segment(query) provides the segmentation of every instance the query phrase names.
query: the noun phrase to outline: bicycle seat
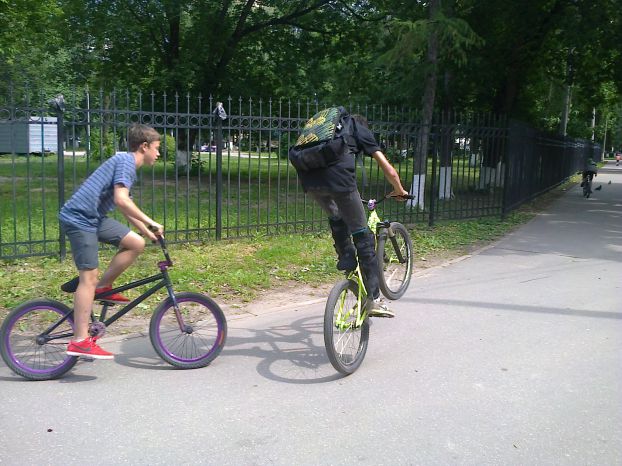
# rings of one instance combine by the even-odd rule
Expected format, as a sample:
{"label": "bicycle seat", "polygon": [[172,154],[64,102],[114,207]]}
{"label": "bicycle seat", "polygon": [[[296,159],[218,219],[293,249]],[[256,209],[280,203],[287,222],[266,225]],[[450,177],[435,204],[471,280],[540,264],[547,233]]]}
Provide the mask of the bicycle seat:
{"label": "bicycle seat", "polygon": [[[77,276],[65,283],[60,286],[61,290],[68,293],[74,293],[77,289],[79,282],[79,277]],[[117,304],[117,301],[111,300],[106,297],[99,297],[98,298],[96,294],[95,299],[96,301],[105,302],[111,305]]]}
{"label": "bicycle seat", "polygon": [[79,282],[79,276],[77,276],[65,283],[60,286],[60,289],[65,292],[70,293],[74,293],[77,289]]}

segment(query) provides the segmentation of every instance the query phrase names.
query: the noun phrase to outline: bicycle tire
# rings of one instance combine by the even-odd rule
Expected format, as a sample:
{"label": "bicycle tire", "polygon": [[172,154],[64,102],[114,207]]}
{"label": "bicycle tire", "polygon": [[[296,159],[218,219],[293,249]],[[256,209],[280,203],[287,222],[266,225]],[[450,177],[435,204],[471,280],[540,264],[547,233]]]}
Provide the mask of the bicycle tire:
{"label": "bicycle tire", "polygon": [[[387,230],[381,232],[378,238],[376,251],[379,270],[379,286],[381,291],[385,297],[391,300],[399,299],[406,291],[409,286],[412,275],[413,261],[413,245],[409,234],[406,228],[400,222],[391,222],[390,227],[395,235],[393,239],[389,237]],[[400,252],[405,262],[400,262],[396,247]]]}
{"label": "bicycle tire", "polygon": [[358,328],[355,323],[356,317],[356,312],[346,320],[340,323],[336,321],[339,315],[339,309],[351,309],[358,301],[358,284],[351,280],[342,280],[333,287],[326,302],[324,318],[324,342],[328,357],[333,367],[339,372],[345,375],[349,375],[356,371],[361,364],[367,351],[369,335],[369,322],[367,317]]}
{"label": "bicycle tire", "polygon": [[73,311],[65,305],[57,301],[48,299],[37,299],[23,303],[11,311],[6,317],[0,329],[0,353],[7,366],[15,373],[29,380],[49,380],[58,378],[73,368],[79,357],[66,355],[66,348],[75,330],[73,316],[69,315],[66,320],[51,334],[68,334],[63,338],[55,339],[50,341],[38,340],[39,336],[54,323]]}
{"label": "bicycle tire", "polygon": [[205,367],[219,355],[225,343],[227,332],[227,323],[224,313],[215,301],[203,294],[187,292],[175,293],[175,298],[183,316],[186,327],[185,331],[180,330],[176,317],[175,308],[172,300],[169,296],[157,307],[152,316],[150,324],[150,340],[155,351],[163,360],[177,368],[190,369]]}

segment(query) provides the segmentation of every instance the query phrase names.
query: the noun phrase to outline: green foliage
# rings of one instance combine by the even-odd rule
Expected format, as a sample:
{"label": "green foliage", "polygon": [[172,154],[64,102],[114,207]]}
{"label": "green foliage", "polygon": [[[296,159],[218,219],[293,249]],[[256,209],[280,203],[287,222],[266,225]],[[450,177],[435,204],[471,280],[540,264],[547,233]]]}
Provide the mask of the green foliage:
{"label": "green foliage", "polygon": [[109,131],[105,132],[99,129],[94,128],[90,134],[90,143],[91,155],[94,160],[101,161],[111,157],[116,151],[114,134]]}
{"label": "green foliage", "polygon": [[158,160],[163,161],[166,159],[169,163],[175,164],[176,158],[176,140],[172,135],[168,134],[163,134],[161,140],[160,149],[161,158]]}
{"label": "green foliage", "polygon": [[[327,104],[419,106],[424,91],[425,55],[432,32],[439,38],[436,109],[451,107],[475,111],[490,110],[523,119],[544,129],[557,130],[562,113],[564,85],[572,83],[572,110],[569,128],[573,136],[591,134],[591,111],[597,107],[597,131],[604,135],[606,118],[614,118],[622,87],[622,58],[617,31],[622,30],[622,9],[612,0],[567,0],[536,2],[511,2],[495,0],[444,0],[440,2],[407,2],[396,0],[290,2],[283,0],[267,0],[260,2],[224,2],[215,0],[143,1],[103,2],[99,0],[0,0],[0,23],[12,25],[0,31],[0,99],[4,99],[9,81],[21,92],[29,86],[38,93],[70,95],[74,86],[87,84],[91,89],[167,90],[170,104],[175,93],[208,96],[307,97]],[[436,3],[442,7],[431,20],[427,8]],[[242,150],[255,150],[255,141],[242,141]],[[603,85],[612,91],[603,94]]]}
{"label": "green foliage", "polygon": [[441,10],[434,19],[422,19],[411,21],[394,20],[392,26],[397,34],[394,46],[383,55],[389,64],[405,65],[410,66],[420,62],[426,51],[429,36],[433,30],[439,35],[440,53],[445,61],[459,66],[464,65],[468,62],[468,52],[475,47],[481,47],[484,43],[483,39],[475,33],[466,21],[460,18],[446,16]]}

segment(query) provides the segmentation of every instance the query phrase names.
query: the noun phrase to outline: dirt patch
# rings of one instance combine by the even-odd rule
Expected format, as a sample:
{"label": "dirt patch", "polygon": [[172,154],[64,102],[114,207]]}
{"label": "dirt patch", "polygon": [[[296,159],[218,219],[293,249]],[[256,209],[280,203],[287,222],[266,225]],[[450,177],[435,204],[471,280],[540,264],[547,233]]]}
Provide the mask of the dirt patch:
{"label": "dirt patch", "polygon": [[317,286],[313,286],[302,284],[295,282],[289,282],[278,287],[260,292],[258,296],[250,302],[241,304],[233,303],[219,303],[226,315],[257,315],[269,312],[276,312],[282,310],[295,310],[297,306],[304,306],[323,301],[326,299],[334,282],[327,283]]}

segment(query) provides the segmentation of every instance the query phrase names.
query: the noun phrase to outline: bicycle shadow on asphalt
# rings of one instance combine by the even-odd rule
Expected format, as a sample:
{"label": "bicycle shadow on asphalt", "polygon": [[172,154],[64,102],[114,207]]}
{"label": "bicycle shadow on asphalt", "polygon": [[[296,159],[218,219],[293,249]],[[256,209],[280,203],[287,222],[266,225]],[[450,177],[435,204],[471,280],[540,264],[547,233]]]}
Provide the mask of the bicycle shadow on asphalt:
{"label": "bicycle shadow on asphalt", "polygon": [[[228,335],[222,353],[210,364],[224,364],[229,357],[259,358],[256,368],[258,374],[270,380],[295,384],[313,384],[330,382],[344,377],[335,371],[329,361],[323,343],[323,316],[314,316],[299,319],[291,323],[263,328],[249,328],[236,326],[237,320],[228,321]],[[142,335],[121,341],[121,351],[115,355],[115,362],[128,367],[145,370],[178,370],[160,359],[151,346],[147,336]],[[249,336],[239,336],[246,332]]]}
{"label": "bicycle shadow on asphalt", "polygon": [[301,318],[288,324],[273,326],[266,328],[245,328],[241,330],[250,333],[249,337],[230,336],[220,357],[238,356],[251,357],[260,359],[257,368],[258,374],[270,380],[287,383],[298,384],[316,384],[330,382],[341,379],[343,375],[337,373],[330,363],[324,346],[323,333],[323,316],[314,316]]}

